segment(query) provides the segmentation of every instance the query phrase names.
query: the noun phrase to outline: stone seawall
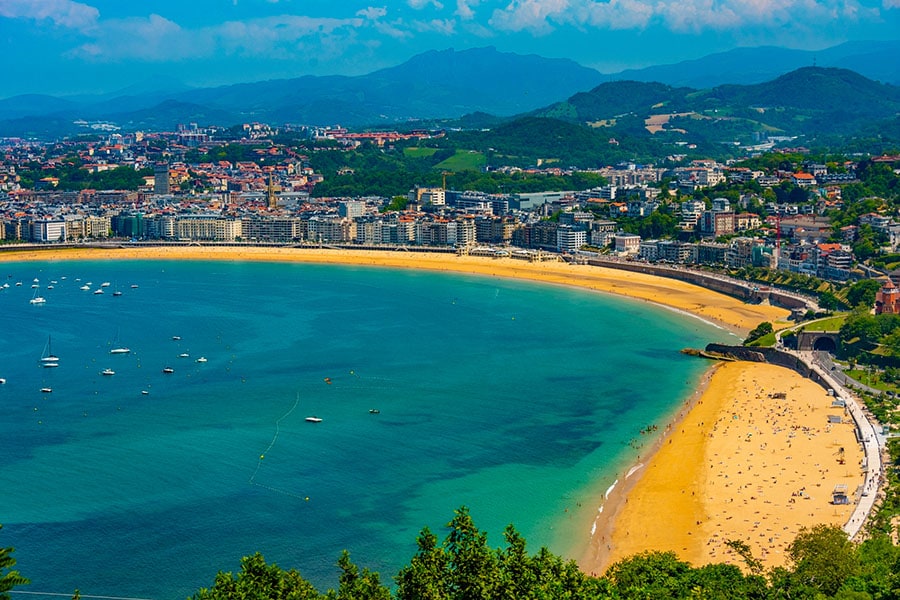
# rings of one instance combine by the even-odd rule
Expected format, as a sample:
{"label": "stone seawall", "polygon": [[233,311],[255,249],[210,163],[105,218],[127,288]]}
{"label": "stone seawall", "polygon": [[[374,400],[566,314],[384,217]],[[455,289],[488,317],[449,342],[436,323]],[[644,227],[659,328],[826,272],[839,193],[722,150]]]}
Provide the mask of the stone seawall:
{"label": "stone seawall", "polygon": [[591,265],[637,272],[680,280],[747,301],[759,303],[765,302],[791,309],[817,309],[814,303],[798,295],[794,295],[781,290],[728,278],[715,274],[683,268],[679,268],[634,261],[618,261],[599,259],[591,259],[586,262]]}
{"label": "stone seawall", "polygon": [[732,357],[738,360],[757,362],[764,362],[791,369],[795,371],[804,377],[808,378],[827,389],[831,388],[830,384],[821,377],[818,372],[809,367],[801,358],[772,347],[752,347],[738,346],[710,343],[705,348],[706,352]]}

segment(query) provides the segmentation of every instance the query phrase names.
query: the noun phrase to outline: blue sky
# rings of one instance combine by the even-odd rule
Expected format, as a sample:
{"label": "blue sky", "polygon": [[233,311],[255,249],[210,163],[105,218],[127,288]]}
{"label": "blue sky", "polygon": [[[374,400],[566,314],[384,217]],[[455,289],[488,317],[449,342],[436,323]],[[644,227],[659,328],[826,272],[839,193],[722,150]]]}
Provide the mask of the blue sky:
{"label": "blue sky", "polygon": [[741,46],[771,45],[816,50],[853,40],[900,38],[900,0],[396,0],[387,2],[346,0],[0,0],[0,41],[4,64],[0,98],[26,93],[86,93],[112,91],[146,81],[178,81],[193,87],[307,75],[360,74],[398,64],[424,50],[494,46],[501,51],[569,58],[609,74],[626,68],[671,63]]}

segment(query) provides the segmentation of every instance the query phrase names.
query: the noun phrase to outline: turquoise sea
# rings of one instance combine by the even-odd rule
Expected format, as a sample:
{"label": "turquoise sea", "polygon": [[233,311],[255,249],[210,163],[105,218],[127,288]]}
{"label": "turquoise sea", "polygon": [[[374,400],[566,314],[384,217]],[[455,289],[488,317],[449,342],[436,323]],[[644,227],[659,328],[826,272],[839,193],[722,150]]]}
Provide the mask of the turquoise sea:
{"label": "turquoise sea", "polygon": [[[415,551],[415,536],[425,524],[442,537],[455,508],[466,504],[493,546],[501,546],[503,527],[513,522],[535,551],[541,544],[575,559],[584,547],[599,498],[637,451],[632,446],[644,426],[665,421],[692,392],[708,363],[678,353],[681,348],[732,339],[728,333],[693,318],[643,303],[568,288],[492,278],[370,268],[233,262],[97,262],[0,264],[2,323],[0,334],[0,474],[0,546],[14,546],[18,569],[33,581],[27,592],[163,599],[183,598],[212,583],[218,570],[238,571],[240,558],[256,551],[285,568],[296,568],[322,590],[337,585],[336,559],[346,547],[357,564],[380,572],[387,582]],[[40,367],[49,339],[59,367]],[[42,306],[28,302],[36,292],[48,300]],[[128,346],[130,354],[109,355],[115,346]]]}

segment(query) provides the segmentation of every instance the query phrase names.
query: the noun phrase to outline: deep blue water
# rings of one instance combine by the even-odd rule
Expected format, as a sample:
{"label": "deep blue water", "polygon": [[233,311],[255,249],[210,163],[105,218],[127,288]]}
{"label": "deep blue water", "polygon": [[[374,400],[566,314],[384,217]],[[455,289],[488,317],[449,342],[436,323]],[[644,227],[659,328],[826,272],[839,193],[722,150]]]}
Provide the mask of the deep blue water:
{"label": "deep blue water", "polygon": [[[535,551],[541,544],[574,558],[587,540],[592,505],[635,451],[629,445],[643,426],[666,419],[690,393],[707,365],[678,351],[731,336],[696,319],[641,303],[573,289],[523,282],[412,271],[289,264],[176,262],[56,262],[0,265],[0,278],[12,286],[1,291],[0,385],[0,546],[14,546],[19,570],[33,581],[26,591],[161,599],[182,598],[213,582],[217,570],[238,570],[240,557],[260,550],[268,561],[299,570],[322,590],[337,585],[335,562],[345,547],[358,564],[380,572],[387,581],[415,552],[415,536],[425,524],[441,536],[456,507],[467,505],[493,545],[502,545],[502,528],[513,522]],[[50,337],[60,367],[43,369],[38,362]],[[46,305],[30,305],[35,277]],[[114,344],[130,347],[130,355],[109,355]],[[91,293],[109,281],[104,295]],[[322,423],[304,422],[314,414]]]}

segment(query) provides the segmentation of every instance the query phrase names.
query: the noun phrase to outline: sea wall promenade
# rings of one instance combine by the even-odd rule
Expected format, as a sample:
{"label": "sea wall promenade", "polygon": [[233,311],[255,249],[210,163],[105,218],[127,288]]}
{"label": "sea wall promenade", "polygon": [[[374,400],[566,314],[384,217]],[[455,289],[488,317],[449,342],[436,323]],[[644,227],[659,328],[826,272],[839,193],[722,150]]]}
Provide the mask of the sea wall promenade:
{"label": "sea wall promenade", "polygon": [[735,297],[750,302],[762,303],[766,302],[791,309],[817,310],[818,306],[814,298],[788,291],[732,278],[719,274],[691,269],[681,266],[672,266],[625,260],[615,258],[598,257],[589,259],[585,262],[591,265],[643,273],[656,276],[676,279]]}
{"label": "sea wall promenade", "polygon": [[856,428],[858,442],[864,453],[864,459],[861,467],[865,474],[864,483],[855,495],[856,506],[849,521],[842,527],[851,539],[858,535],[873,507],[883,481],[883,455],[887,441],[874,418],[866,413],[858,398],[841,380],[815,360],[815,352],[796,352],[773,348],[752,348],[711,343],[706,346],[707,352],[733,357],[739,360],[768,363],[792,369],[828,390],[833,390],[834,397],[844,401],[846,413],[852,418]]}

